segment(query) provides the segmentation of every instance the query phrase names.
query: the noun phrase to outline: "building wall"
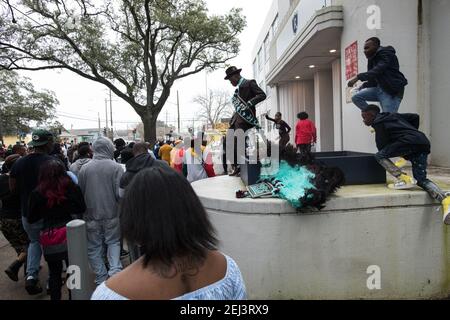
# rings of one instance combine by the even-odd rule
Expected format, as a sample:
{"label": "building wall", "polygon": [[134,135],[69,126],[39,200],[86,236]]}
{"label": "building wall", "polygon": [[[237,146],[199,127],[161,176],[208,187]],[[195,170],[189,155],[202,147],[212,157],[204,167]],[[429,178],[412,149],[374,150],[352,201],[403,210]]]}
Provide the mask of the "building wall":
{"label": "building wall", "polygon": [[[344,14],[344,26],[341,38],[341,62],[335,61],[332,65],[333,89],[333,106],[334,130],[332,143],[335,150],[343,150],[367,152],[377,152],[374,136],[362,122],[360,110],[347,100],[347,82],[345,68],[345,48],[357,40],[358,46],[358,72],[365,72],[367,68],[367,60],[363,52],[363,46],[366,39],[375,36],[380,38],[383,46],[391,45],[396,49],[401,70],[409,81],[399,112],[404,113],[418,113],[421,117],[420,129],[429,137],[432,143],[432,153],[430,157],[432,164],[450,167],[450,146],[447,142],[449,134],[447,122],[450,117],[450,109],[447,104],[450,99],[450,77],[447,68],[443,67],[447,64],[446,53],[450,51],[450,18],[450,1],[430,0],[422,0],[422,6],[420,11],[419,0],[329,0],[325,5],[342,5]],[[302,0],[290,7],[281,0],[274,0],[277,5],[280,23],[279,30],[270,47],[269,67],[274,67],[278,58],[295,38],[292,28],[292,15],[299,12],[299,29],[310,19],[313,12],[324,5],[323,1]],[[279,84],[279,97],[264,108],[271,108],[273,113],[279,109],[285,116],[285,120],[293,121],[292,116],[297,112],[296,105],[293,110],[288,110],[299,84]],[[373,14],[367,10],[374,5],[380,7],[381,28],[370,30],[366,23]],[[266,64],[263,76],[268,73]]]}
{"label": "building wall", "polygon": [[[305,27],[307,23],[314,14],[316,10],[322,9],[324,3],[323,1],[311,0],[301,0],[298,5],[294,8],[290,10],[286,10],[280,15],[285,25],[280,25],[281,31],[276,41],[277,54],[276,59],[279,59],[292,42],[295,39],[296,35],[293,31],[292,24],[292,18],[297,12],[298,16],[298,31]],[[289,5],[289,1],[285,0],[280,1],[285,2]],[[289,17],[285,16],[289,13]]]}
{"label": "building wall", "polygon": [[333,99],[333,107],[334,129],[334,151],[343,151],[342,130],[342,111],[341,76],[341,59],[336,59],[332,64],[332,81],[333,89],[332,87]]}
{"label": "building wall", "polygon": [[310,120],[315,121],[314,80],[305,80],[303,81],[298,81],[281,84],[278,89],[279,99],[279,110],[282,114],[284,120],[292,127],[290,143],[295,143],[295,125],[297,121],[297,113],[304,111],[310,115]]}
{"label": "building wall", "polygon": [[333,107],[333,93],[332,70],[324,70],[316,73],[314,77],[315,112],[315,123],[317,130],[317,151],[334,151],[334,121],[333,116],[334,112]]}
{"label": "building wall", "polygon": [[[418,72],[417,63],[418,59],[417,38],[418,19],[417,14],[417,0],[343,0],[345,28],[344,26],[341,42],[341,54],[344,62],[345,48],[354,42],[358,40],[358,56],[359,72],[365,72],[367,68],[367,60],[363,53],[363,46],[366,39],[375,36],[379,37],[384,45],[392,45],[397,51],[401,70],[405,75],[409,83],[406,89],[405,96],[399,111],[404,113],[409,112],[417,113],[422,106],[417,106]],[[351,151],[375,152],[376,148],[373,134],[362,123],[359,109],[346,101],[346,90],[345,63],[342,64],[342,71],[343,127],[344,149]],[[381,8],[381,30],[370,30],[365,26],[369,15],[366,8],[374,4]]]}
{"label": "building wall", "polygon": [[431,1],[431,99],[431,116],[432,128],[431,132],[432,138],[432,157],[433,163],[437,165],[450,167],[450,145],[449,141],[450,133],[449,123],[450,115],[450,74],[448,66],[449,62],[448,54],[450,51],[450,1]]}
{"label": "building wall", "polygon": [[[3,144],[7,147],[10,145],[14,145],[21,140],[16,136],[4,136],[3,139]],[[28,134],[23,141],[23,142],[27,143],[31,141],[31,136],[32,135]]]}

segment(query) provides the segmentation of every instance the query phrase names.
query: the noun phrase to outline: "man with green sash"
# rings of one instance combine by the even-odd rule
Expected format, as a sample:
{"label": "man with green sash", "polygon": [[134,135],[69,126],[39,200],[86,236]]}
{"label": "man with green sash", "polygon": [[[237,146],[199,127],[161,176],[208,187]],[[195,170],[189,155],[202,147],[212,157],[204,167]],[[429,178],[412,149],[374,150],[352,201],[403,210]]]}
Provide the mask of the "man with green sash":
{"label": "man with green sash", "polygon": [[[245,132],[253,128],[260,128],[258,120],[256,116],[256,105],[266,99],[266,95],[262,89],[257,84],[255,80],[248,80],[242,77],[239,73],[243,70],[233,66],[226,69],[226,75],[225,80],[229,80],[232,85],[237,88],[233,96],[232,101],[235,112],[230,122],[230,127],[229,134],[241,128]],[[229,176],[239,176],[240,170],[237,161],[237,152],[243,153],[246,150],[237,150],[237,145],[236,141],[237,139],[235,136],[234,161],[232,165],[233,171]]]}

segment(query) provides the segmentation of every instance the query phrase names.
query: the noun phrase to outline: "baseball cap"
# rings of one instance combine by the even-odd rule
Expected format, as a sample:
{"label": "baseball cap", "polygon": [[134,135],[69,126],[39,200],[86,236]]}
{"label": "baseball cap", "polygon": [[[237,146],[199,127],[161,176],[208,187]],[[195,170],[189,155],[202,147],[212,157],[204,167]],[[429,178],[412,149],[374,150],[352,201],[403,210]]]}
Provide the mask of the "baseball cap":
{"label": "baseball cap", "polygon": [[32,147],[37,147],[45,145],[49,142],[53,140],[53,134],[47,130],[43,129],[38,129],[32,132],[32,141],[31,141],[27,144]]}

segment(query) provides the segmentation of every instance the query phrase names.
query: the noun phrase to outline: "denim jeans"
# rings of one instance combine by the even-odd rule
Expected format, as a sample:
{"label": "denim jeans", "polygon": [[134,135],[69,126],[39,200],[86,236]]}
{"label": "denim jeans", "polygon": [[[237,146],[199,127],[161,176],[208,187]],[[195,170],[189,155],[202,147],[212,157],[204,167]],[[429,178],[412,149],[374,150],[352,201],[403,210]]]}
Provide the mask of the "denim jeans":
{"label": "denim jeans", "polygon": [[[115,218],[108,220],[100,220],[98,221],[94,220],[86,221],[88,242],[88,256],[90,265],[96,276],[95,282],[98,286],[109,278],[123,269],[120,259],[120,253],[121,249],[120,244],[120,231],[119,218]],[[106,267],[103,257],[104,257],[104,247],[107,247],[107,257],[109,265],[109,273]]]}
{"label": "denim jeans", "polygon": [[402,100],[400,97],[391,95],[382,90],[381,87],[374,87],[368,88],[363,89],[353,96],[352,99],[353,102],[359,109],[364,110],[368,105],[367,101],[372,102],[380,102],[383,112],[397,113],[400,106]]}
{"label": "denim jeans", "polygon": [[33,224],[29,224],[26,218],[22,216],[22,222],[24,229],[26,232],[30,241],[28,248],[27,263],[27,277],[31,276],[37,279],[38,277],[42,253],[41,246],[39,240],[40,236],[40,232],[43,227],[43,219]]}

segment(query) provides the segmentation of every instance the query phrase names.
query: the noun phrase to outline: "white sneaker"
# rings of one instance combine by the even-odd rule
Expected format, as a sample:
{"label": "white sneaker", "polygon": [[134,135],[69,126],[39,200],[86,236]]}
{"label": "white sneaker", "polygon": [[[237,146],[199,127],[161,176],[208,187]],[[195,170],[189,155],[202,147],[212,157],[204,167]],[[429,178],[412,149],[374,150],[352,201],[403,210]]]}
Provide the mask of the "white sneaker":
{"label": "white sneaker", "polygon": [[396,190],[402,190],[411,189],[415,187],[417,183],[417,181],[413,178],[407,175],[401,175],[399,179],[393,184],[389,184],[388,187],[388,188]]}

